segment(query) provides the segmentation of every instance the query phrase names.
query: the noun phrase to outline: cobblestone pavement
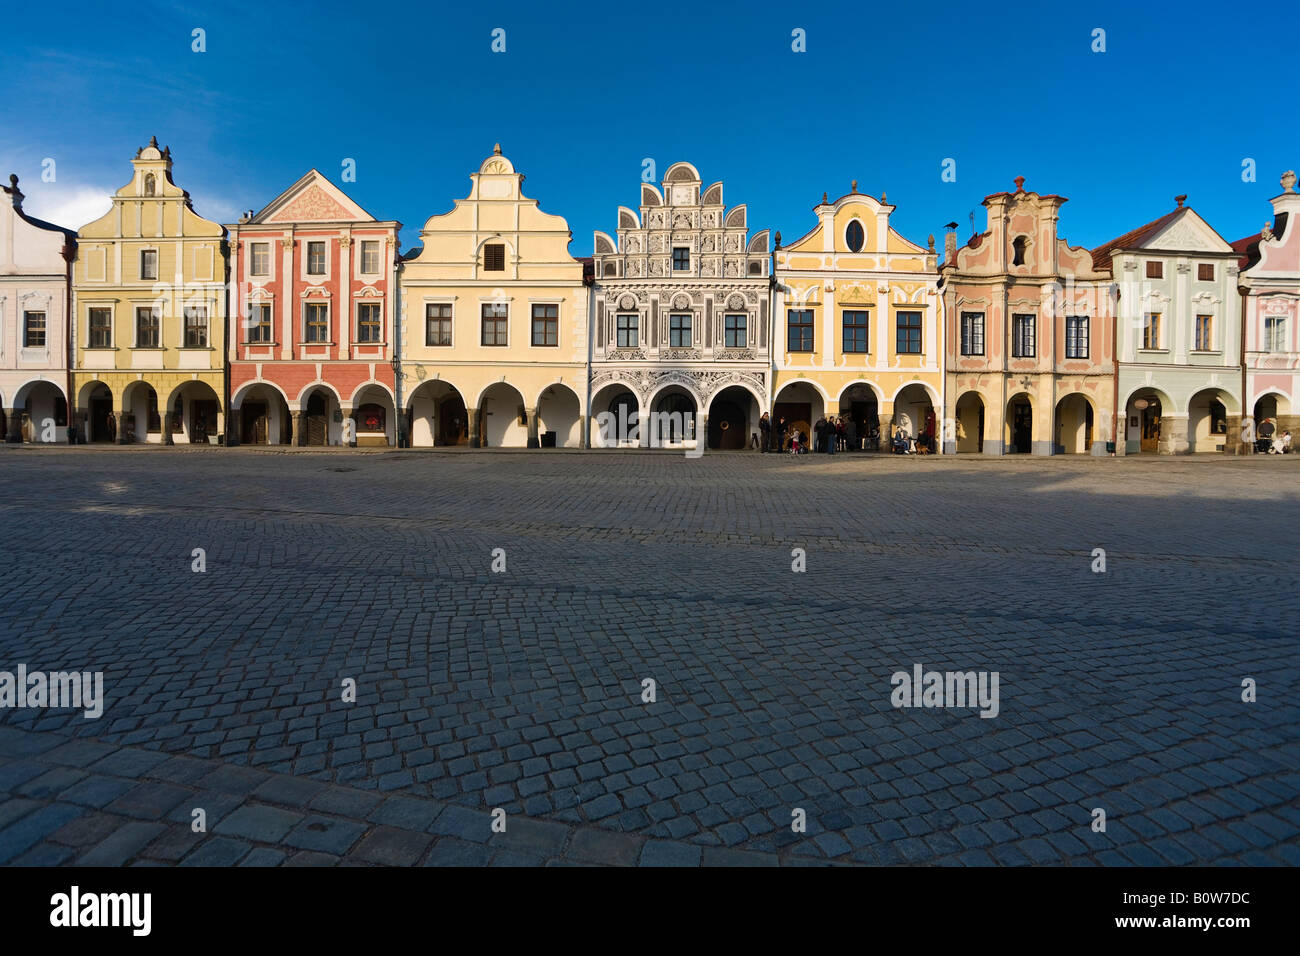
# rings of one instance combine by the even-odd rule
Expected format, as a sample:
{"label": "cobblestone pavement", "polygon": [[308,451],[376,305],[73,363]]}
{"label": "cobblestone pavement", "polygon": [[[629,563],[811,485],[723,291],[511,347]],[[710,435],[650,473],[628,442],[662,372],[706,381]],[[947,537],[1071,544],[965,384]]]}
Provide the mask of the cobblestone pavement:
{"label": "cobblestone pavement", "polygon": [[[274,453],[253,449],[3,449],[0,558],[8,587],[0,629],[0,670],[103,670],[107,707],[98,721],[71,710],[0,709],[0,863],[589,863],[1300,864],[1300,643],[1296,635],[1300,458],[936,459],[710,454],[696,461],[663,452]],[[1001,712],[891,707],[892,673],[924,669],[999,672]],[[490,833],[488,810],[507,811],[507,834]],[[191,833],[192,808],[206,810],[208,833]],[[1244,677],[1258,681],[1258,702],[1241,701]],[[807,573],[791,573],[794,547],[806,549]],[[807,811],[807,833],[791,832],[792,809]],[[1091,573],[1096,547],[1106,549],[1107,572]],[[193,549],[206,549],[206,572],[191,571]],[[1106,810],[1107,831],[1092,832],[1093,808]],[[356,703],[340,699],[344,679],[357,681]],[[645,678],[657,682],[657,702],[641,702]],[[505,549],[506,572],[490,571],[495,548]]]}

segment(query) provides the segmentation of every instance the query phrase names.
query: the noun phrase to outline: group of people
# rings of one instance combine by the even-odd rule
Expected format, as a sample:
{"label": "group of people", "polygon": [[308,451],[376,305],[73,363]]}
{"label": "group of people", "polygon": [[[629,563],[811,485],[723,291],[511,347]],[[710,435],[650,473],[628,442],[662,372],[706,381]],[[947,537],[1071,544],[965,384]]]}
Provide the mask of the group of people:
{"label": "group of people", "polygon": [[[761,437],[759,445],[763,452],[787,452],[794,454],[813,452],[831,454],[850,451],[879,451],[881,446],[881,431],[877,424],[861,424],[848,415],[821,416],[811,426],[811,436],[801,429],[802,422],[790,422],[783,416],[774,420],[764,411],[759,422]],[[934,435],[929,429],[921,436],[911,437],[903,425],[890,425],[890,450],[901,454],[932,453],[936,450]]]}
{"label": "group of people", "polygon": [[895,430],[891,442],[891,451],[896,454],[936,454],[936,442],[932,427],[928,426],[923,434],[916,436],[911,436],[903,425],[894,426]]}
{"label": "group of people", "polygon": [[1257,452],[1272,454],[1291,454],[1292,436],[1288,429],[1279,433],[1272,419],[1265,417],[1258,427],[1256,446]]}

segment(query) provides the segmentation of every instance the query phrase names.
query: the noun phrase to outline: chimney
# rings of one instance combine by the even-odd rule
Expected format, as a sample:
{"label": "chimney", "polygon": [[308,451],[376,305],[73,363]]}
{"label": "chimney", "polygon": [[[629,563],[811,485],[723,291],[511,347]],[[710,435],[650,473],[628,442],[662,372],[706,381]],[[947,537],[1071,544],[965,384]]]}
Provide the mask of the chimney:
{"label": "chimney", "polygon": [[957,249],[957,238],[956,231],[957,225],[954,221],[946,225],[945,242],[945,263],[950,264],[954,264],[956,259]]}

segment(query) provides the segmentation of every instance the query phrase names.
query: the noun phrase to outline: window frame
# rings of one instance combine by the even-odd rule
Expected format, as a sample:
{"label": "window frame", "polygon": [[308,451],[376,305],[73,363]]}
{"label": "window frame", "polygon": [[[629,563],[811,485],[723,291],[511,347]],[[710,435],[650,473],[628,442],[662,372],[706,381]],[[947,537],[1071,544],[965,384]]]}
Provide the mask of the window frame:
{"label": "window frame", "polygon": [[1163,312],[1145,312],[1143,316],[1141,351],[1161,351],[1160,343]]}
{"label": "window frame", "polygon": [[[865,228],[859,218],[854,217],[845,225],[844,235],[845,247],[850,254],[860,254],[865,246]],[[856,226],[859,233],[859,240],[856,249],[850,238],[850,231]]]}
{"label": "window frame", "polygon": [[[1193,340],[1194,344],[1193,351],[1198,352],[1214,352],[1213,343],[1214,319],[1213,313],[1199,313],[1194,315]],[[1204,327],[1204,335],[1202,335],[1202,327]]]}
{"label": "window frame", "polygon": [[639,327],[640,313],[615,313],[615,348],[621,349],[626,348],[636,348],[640,346]]}
{"label": "window frame", "polygon": [[[454,306],[452,302],[425,302],[425,346],[435,348],[452,347],[454,340]],[[431,334],[434,322],[438,323],[440,331],[445,322],[446,334],[446,341],[435,341]],[[446,314],[431,315],[433,309],[445,310]]]}
{"label": "window frame", "polygon": [[[113,327],[114,311],[111,307],[95,306],[89,306],[87,317],[87,349],[106,348],[113,348]],[[97,313],[102,313],[107,316],[107,322],[98,328],[94,321]],[[95,337],[97,331],[104,331],[106,340],[101,344],[96,344]]]}
{"label": "window frame", "polygon": [[1065,359],[1084,360],[1090,359],[1090,315],[1065,315]]}
{"label": "window frame", "polygon": [[[329,302],[304,302],[303,307],[302,344],[315,346],[332,344],[330,325],[331,319]],[[323,328],[323,338],[312,338],[312,329]],[[313,317],[318,314],[323,316],[323,321],[315,321]]]}
{"label": "window frame", "polygon": [[[246,304],[244,330],[244,344],[261,346],[273,344],[272,332],[273,326],[273,308],[270,302],[253,301]],[[261,329],[265,329],[265,337],[261,334]],[[255,314],[258,320],[252,322]]]}
{"label": "window frame", "polygon": [[[787,345],[786,352],[791,353],[815,353],[815,322],[814,309],[787,309]],[[799,337],[797,345],[791,343],[797,333]],[[806,329],[807,348],[803,347]]]}
{"label": "window frame", "polygon": [[1011,357],[1016,358],[1037,358],[1037,327],[1038,315],[1034,313],[1013,313],[1012,318],[1012,342]]}
{"label": "window frame", "polygon": [[[1214,282],[1216,278],[1216,267],[1214,263],[1197,263],[1197,281]],[[1204,274],[1208,271],[1208,275]]]}
{"label": "window frame", "polygon": [[[963,356],[985,356],[985,332],[986,312],[978,312],[964,312],[960,313],[959,347]],[[978,330],[978,350],[975,350],[974,342],[976,329]]]}
{"label": "window frame", "polygon": [[749,317],[747,313],[736,313],[724,313],[723,338],[723,347],[729,349],[748,349],[748,321]]}
{"label": "window frame", "polygon": [[[510,308],[508,303],[490,302],[482,302],[480,310],[480,347],[503,348],[509,346],[509,330]],[[492,338],[503,338],[503,341],[488,342],[488,325],[490,321],[493,326]],[[498,309],[503,310],[500,314],[496,313]],[[489,310],[493,310],[493,314],[489,315]]]}
{"label": "window frame", "polygon": [[[532,347],[559,348],[559,318],[560,306],[558,302],[535,302],[530,304],[530,343]],[[544,339],[553,337],[553,341],[538,341],[539,322]],[[553,310],[553,315],[544,314],[539,317],[538,310]]]}
{"label": "window frame", "polygon": [[[182,311],[182,347],[189,349],[207,349],[208,347],[210,325],[207,306],[185,306]],[[202,344],[191,344],[191,333],[197,326],[192,325],[191,320],[196,313],[202,313],[202,323],[201,327],[202,339]]]}
{"label": "window frame", "polygon": [[[308,239],[303,241],[306,247],[304,255],[304,262],[305,276],[329,276],[329,244],[327,240]],[[321,267],[319,271],[314,270],[312,260],[313,256],[312,247],[318,245],[321,249]]]}
{"label": "window frame", "polygon": [[[691,271],[691,250],[689,246],[672,246],[672,259],[671,272],[675,273]],[[679,253],[683,254],[682,264],[679,266]]]}
{"label": "window frame", "polygon": [[[482,263],[483,261],[482,272],[506,272],[506,245],[502,242],[492,242],[483,244]],[[499,255],[499,265],[494,265],[497,259]]]}
{"label": "window frame", "polygon": [[[271,274],[271,242],[259,241],[248,241],[248,269],[250,278],[269,278]],[[257,271],[257,261],[259,250],[265,257],[265,266],[262,272]]]}
{"label": "window frame", "polygon": [[1151,259],[1153,260],[1146,260],[1145,271],[1145,278],[1150,279],[1164,279],[1163,260]]}
{"label": "window frame", "polygon": [[[870,310],[858,309],[842,309],[841,314],[841,351],[845,354],[870,354]],[[856,322],[851,325],[849,321],[850,316],[860,317],[862,322]],[[853,338],[852,347],[850,345],[850,334]],[[861,342],[861,348],[857,347],[859,338]]]}
{"label": "window frame", "polygon": [[[137,349],[157,349],[162,348],[161,310],[156,306],[135,306],[135,342],[133,347]],[[152,327],[154,344],[141,344],[141,323],[142,313],[148,313],[152,320]]]}
{"label": "window frame", "polygon": [[[159,281],[160,257],[158,247],[147,247],[139,250],[139,277],[141,281]],[[148,274],[146,263],[151,255],[152,275]]]}
{"label": "window frame", "polygon": [[[924,315],[922,311],[908,309],[895,311],[895,326],[896,334],[895,355],[923,355],[924,343],[923,339],[924,325]],[[909,322],[905,325],[903,321],[904,316],[915,316],[916,324]],[[906,344],[903,338],[906,333]]]}
{"label": "window frame", "polygon": [[1265,315],[1264,320],[1264,351],[1270,354],[1279,354],[1286,351],[1286,315],[1275,315],[1271,316]]}
{"label": "window frame", "polygon": [[[22,310],[22,347],[29,349],[48,349],[48,310]],[[39,344],[34,344],[31,340],[34,329],[32,324],[35,316],[40,316],[39,336],[41,340]]]}
{"label": "window frame", "polygon": [[[359,248],[357,260],[358,275],[367,276],[379,276],[382,272],[382,255],[381,240],[363,238],[358,240]],[[374,269],[366,269],[367,247],[374,246]]]}
{"label": "window frame", "polygon": [[[382,302],[376,301],[360,301],[355,303],[355,333],[354,344],[361,345],[384,345],[384,323]],[[372,327],[374,331],[374,337],[369,339],[363,337],[362,328]],[[373,320],[363,319],[363,313],[371,312],[375,315]]]}
{"label": "window frame", "polygon": [[[693,313],[685,312],[669,313],[669,348],[685,349],[694,347],[693,331]],[[686,342],[682,345],[681,338],[685,334]]]}

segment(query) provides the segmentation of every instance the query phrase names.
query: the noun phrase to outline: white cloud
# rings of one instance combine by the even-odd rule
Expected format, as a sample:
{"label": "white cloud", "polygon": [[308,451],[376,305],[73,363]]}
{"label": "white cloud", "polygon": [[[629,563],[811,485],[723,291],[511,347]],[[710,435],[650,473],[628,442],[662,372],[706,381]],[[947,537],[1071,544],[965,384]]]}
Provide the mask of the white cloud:
{"label": "white cloud", "polygon": [[46,183],[38,181],[20,181],[20,187],[24,193],[23,210],[30,215],[74,231],[104,215],[111,207],[112,190],[88,185],[79,185],[56,182]]}

